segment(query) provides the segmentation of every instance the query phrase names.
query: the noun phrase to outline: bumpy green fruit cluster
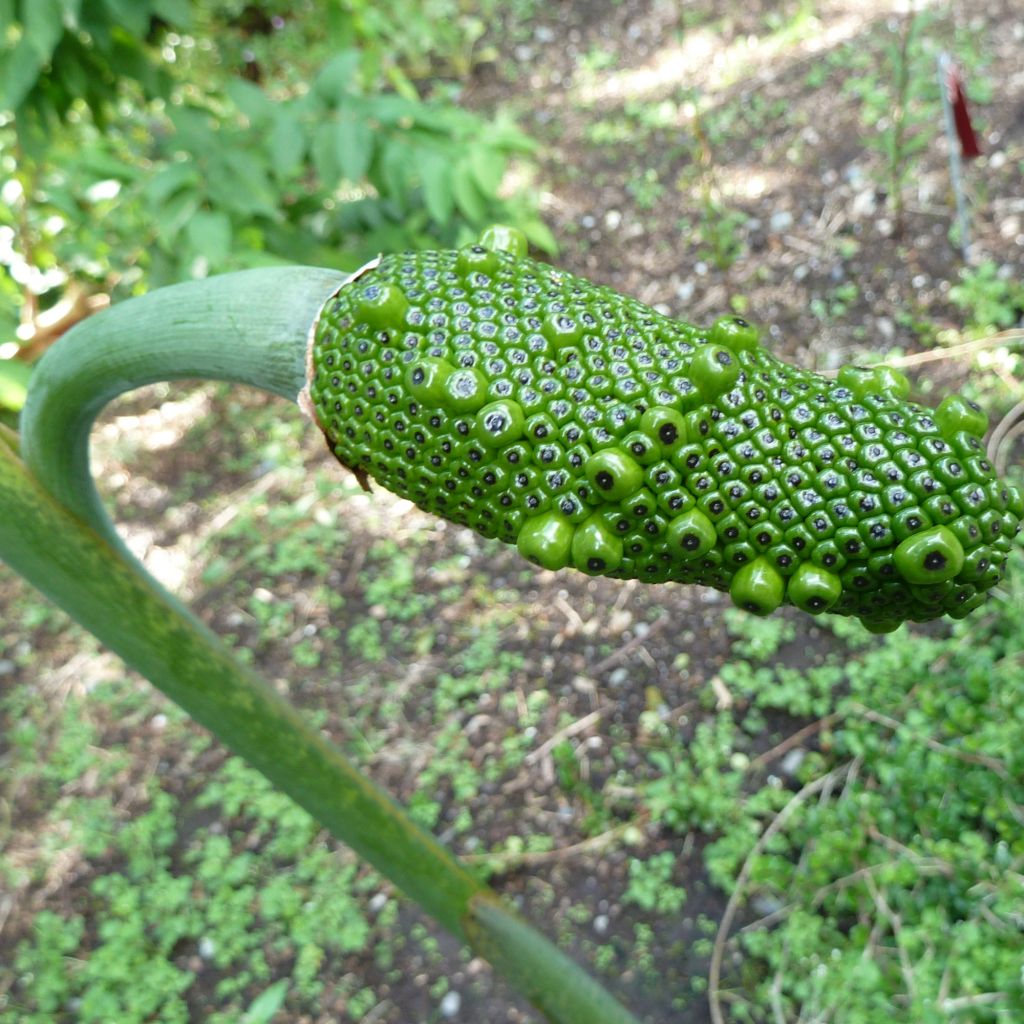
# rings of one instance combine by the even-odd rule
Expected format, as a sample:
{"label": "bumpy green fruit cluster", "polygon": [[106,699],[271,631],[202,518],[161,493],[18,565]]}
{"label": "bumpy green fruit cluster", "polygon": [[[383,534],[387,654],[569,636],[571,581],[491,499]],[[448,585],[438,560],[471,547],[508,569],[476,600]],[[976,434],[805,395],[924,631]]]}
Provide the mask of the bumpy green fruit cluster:
{"label": "bumpy green fruit cluster", "polygon": [[343,288],[324,310],[313,342],[309,398],[333,452],[364,481],[369,476],[428,510],[512,544],[536,565],[645,581],[699,583],[727,591],[742,608],[765,615],[787,602],[807,611],[855,615],[874,630],[892,629],[902,621],[967,615],[1000,578],[1024,511],[1021,492],[998,482],[980,444],[987,420],[974,404],[951,395],[934,411],[906,401],[908,381],[894,369],[845,367],[834,381],[791,367],[765,352],[752,325],[731,315],[702,328],[664,317],[639,302],[529,259],[513,233],[499,231],[463,250],[389,255]]}

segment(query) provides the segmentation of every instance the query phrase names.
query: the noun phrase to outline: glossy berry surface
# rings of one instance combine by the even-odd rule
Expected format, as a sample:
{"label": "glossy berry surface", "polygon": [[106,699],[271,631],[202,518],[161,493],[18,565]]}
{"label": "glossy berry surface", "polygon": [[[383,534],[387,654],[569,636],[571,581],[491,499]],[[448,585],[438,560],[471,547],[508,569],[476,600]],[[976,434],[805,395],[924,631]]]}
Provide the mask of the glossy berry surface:
{"label": "glossy berry surface", "polygon": [[787,602],[808,611],[855,615],[877,631],[904,621],[967,615],[1000,578],[1024,510],[1020,492],[997,481],[980,440],[987,421],[980,410],[954,395],[935,411],[907,401],[907,380],[893,369],[845,367],[834,381],[792,367],[767,353],[747,321],[724,316],[705,328],[666,318],[637,301],[519,255],[500,233],[479,247],[388,256],[344,287],[321,315],[313,347],[309,397],[332,450],[343,464],[434,513],[511,544],[540,566],[656,582],[699,583],[727,591],[738,605],[762,615]]}

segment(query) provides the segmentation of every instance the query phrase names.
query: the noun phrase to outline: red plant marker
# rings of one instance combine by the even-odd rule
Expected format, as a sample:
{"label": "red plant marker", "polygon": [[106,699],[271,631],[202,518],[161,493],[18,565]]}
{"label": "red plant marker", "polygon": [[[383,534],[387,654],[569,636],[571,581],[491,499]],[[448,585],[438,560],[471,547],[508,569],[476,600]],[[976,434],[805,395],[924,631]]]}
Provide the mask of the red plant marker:
{"label": "red plant marker", "polygon": [[958,66],[951,62],[947,66],[946,82],[950,103],[952,108],[956,133],[960,144],[961,154],[964,159],[972,159],[981,155],[981,148],[971,120],[963,78]]}

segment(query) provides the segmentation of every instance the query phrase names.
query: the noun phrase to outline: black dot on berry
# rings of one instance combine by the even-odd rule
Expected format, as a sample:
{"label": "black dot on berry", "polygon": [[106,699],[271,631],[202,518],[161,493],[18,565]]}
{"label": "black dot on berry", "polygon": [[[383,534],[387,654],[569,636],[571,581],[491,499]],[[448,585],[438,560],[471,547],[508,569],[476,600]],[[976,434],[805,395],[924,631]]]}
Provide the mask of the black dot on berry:
{"label": "black dot on berry", "polygon": [[938,551],[932,551],[927,554],[924,559],[924,568],[930,571],[939,571],[945,568],[947,563],[947,559],[945,555]]}
{"label": "black dot on berry", "polygon": [[611,473],[607,471],[600,471],[596,476],[595,481],[602,490],[610,490],[614,484],[614,479]]}

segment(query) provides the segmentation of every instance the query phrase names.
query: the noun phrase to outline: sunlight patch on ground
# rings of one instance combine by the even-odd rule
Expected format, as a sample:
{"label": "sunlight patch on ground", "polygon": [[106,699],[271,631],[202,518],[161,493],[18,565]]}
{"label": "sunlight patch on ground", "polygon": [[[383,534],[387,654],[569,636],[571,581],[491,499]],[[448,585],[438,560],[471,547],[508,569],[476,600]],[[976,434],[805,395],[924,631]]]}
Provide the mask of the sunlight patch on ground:
{"label": "sunlight patch on ground", "polygon": [[757,199],[766,195],[781,194],[789,178],[785,172],[763,166],[754,168],[737,165],[716,168],[716,186],[723,196],[741,199]]}
{"label": "sunlight patch on ground", "polygon": [[720,35],[709,27],[692,30],[681,39],[659,49],[644,66],[618,72],[608,72],[577,87],[575,99],[586,106],[630,100],[655,100],[680,88],[700,88],[711,93],[753,77],[771,66],[778,73],[786,68],[779,56],[792,50],[793,59],[807,59],[835,48],[855,36],[872,19],[890,14],[899,15],[906,5],[888,0],[865,0],[846,12],[816,17],[810,14],[798,16],[777,30],[761,36],[751,34],[724,46]]}
{"label": "sunlight patch on ground", "polygon": [[161,401],[155,407],[138,414],[115,415],[105,423],[99,426],[97,433],[105,443],[128,443],[132,448],[148,451],[157,451],[171,448],[181,440],[192,425],[209,413],[210,404],[209,394],[200,388],[191,392],[178,400]]}

